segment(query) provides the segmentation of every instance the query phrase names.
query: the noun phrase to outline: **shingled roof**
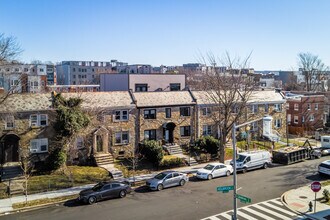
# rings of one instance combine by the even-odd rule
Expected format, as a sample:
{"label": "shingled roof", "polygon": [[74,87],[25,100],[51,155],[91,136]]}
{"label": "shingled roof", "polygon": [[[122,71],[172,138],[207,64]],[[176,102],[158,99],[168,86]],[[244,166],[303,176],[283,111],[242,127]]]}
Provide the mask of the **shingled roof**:
{"label": "shingled roof", "polygon": [[83,99],[82,106],[84,108],[117,108],[126,107],[126,108],[135,106],[133,102],[132,98],[128,91],[114,91],[110,92],[94,92],[72,93],[61,93],[64,98],[74,97],[78,97],[82,99]]}
{"label": "shingled roof", "polygon": [[162,91],[160,92],[137,92],[133,93],[137,101],[137,107],[149,107],[168,106],[172,106],[187,105],[196,104],[193,99],[189,92],[190,91]]}
{"label": "shingled roof", "polygon": [[50,93],[44,93],[40,94],[32,93],[26,93],[22,94],[13,94],[9,95],[5,101],[0,105],[0,112],[4,113],[13,112],[37,111],[50,110],[52,106],[52,98]]}

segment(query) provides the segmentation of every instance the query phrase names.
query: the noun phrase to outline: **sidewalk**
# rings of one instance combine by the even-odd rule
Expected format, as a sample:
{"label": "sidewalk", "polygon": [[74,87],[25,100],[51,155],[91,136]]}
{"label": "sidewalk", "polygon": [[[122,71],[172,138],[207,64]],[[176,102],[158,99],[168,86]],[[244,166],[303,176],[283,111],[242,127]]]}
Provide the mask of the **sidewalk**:
{"label": "sidewalk", "polygon": [[[294,211],[298,213],[303,214],[312,219],[316,219],[323,220],[329,219],[330,215],[330,206],[320,202],[320,201],[317,200],[323,198],[323,197],[322,193],[324,189],[328,189],[330,192],[330,185],[323,187],[322,188],[317,194],[316,208],[316,212],[314,215],[314,205],[315,193],[311,190],[310,185],[305,186],[285,192],[282,197],[283,201],[287,206],[289,208]],[[313,207],[313,211],[309,213],[309,202],[312,201]]]}
{"label": "sidewalk", "polygon": [[[95,185],[96,184],[91,184],[87,185],[81,186],[54,191],[47,192],[28,195],[27,200],[30,201],[36,200],[38,199],[55,198],[72,195],[79,194],[80,191],[91,187]],[[0,215],[8,213],[14,211],[13,207],[11,206],[15,203],[18,203],[25,202],[25,196],[15,196],[17,197],[13,197],[5,199],[1,199],[0,202]],[[169,170],[181,171],[179,172],[190,173],[196,173],[198,169],[202,168],[209,163],[204,163],[196,165],[186,167],[174,168]],[[127,180],[132,183],[135,182],[143,181],[147,179],[151,178],[159,172],[154,172],[154,173],[136,176],[134,182],[133,177],[127,178],[124,179]],[[229,160],[224,163],[229,164]]]}

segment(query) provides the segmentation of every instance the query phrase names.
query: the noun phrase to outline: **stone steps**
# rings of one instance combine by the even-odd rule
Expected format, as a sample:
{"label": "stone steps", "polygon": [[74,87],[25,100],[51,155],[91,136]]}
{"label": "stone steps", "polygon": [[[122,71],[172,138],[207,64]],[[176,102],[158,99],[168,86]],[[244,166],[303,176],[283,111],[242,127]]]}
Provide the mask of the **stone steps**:
{"label": "stone steps", "polygon": [[163,148],[166,149],[167,152],[171,155],[179,154],[183,154],[183,152],[180,146],[178,145],[164,145]]}
{"label": "stone steps", "polygon": [[97,165],[98,166],[103,165],[110,164],[114,163],[114,159],[112,155],[110,153],[106,154],[94,155],[95,161]]}
{"label": "stone steps", "polygon": [[185,160],[188,164],[190,166],[198,165],[198,162],[192,157],[188,158],[190,157],[186,158],[185,159]]}

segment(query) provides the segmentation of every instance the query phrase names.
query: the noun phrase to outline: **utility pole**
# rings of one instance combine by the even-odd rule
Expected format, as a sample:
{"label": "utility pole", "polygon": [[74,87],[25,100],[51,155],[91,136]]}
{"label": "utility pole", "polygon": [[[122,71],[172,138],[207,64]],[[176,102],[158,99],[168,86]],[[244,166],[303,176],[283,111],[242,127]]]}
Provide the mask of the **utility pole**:
{"label": "utility pole", "polygon": [[232,216],[232,220],[237,220],[237,202],[236,198],[237,190],[237,178],[236,161],[236,123],[234,123],[232,129],[232,134],[233,152],[233,184],[234,188],[233,193],[233,203],[234,211]]}

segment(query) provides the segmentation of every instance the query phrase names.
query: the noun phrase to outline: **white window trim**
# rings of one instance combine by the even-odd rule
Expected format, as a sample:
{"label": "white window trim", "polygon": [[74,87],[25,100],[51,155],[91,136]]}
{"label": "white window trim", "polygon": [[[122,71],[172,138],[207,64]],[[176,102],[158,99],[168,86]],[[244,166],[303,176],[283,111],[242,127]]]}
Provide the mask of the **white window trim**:
{"label": "white window trim", "polygon": [[[30,127],[44,127],[48,126],[48,115],[46,114],[33,114],[31,115],[30,116]],[[46,116],[46,125],[41,125],[41,116]],[[32,117],[33,116],[37,116],[37,120],[36,123],[32,123],[31,119]]]}
{"label": "white window trim", "polygon": [[[116,145],[120,145],[129,144],[129,135],[130,137],[129,131],[121,131],[119,132],[115,132],[114,138],[115,138],[114,144]],[[120,143],[116,143],[116,135],[119,134],[120,134]],[[128,140],[123,141],[123,134],[126,133],[127,133]]]}
{"label": "white window trim", "polygon": [[282,126],[281,119],[278,119],[278,118],[274,120],[275,124],[274,127],[276,128],[280,128]]}
{"label": "white window trim", "polygon": [[311,110],[311,104],[309,102],[307,105],[307,110]]}
{"label": "white window trim", "polygon": [[[203,125],[203,136],[213,135],[212,134],[212,126],[210,125]],[[205,134],[204,132],[205,130]]]}
{"label": "white window trim", "polygon": [[295,103],[294,105],[294,109],[295,111],[299,111],[299,104]]}
{"label": "white window trim", "polygon": [[282,112],[282,108],[281,104],[274,104],[274,110],[277,112]]}
{"label": "white window trim", "polygon": [[312,113],[309,118],[309,121],[314,121],[315,119],[314,115]]}
{"label": "white window trim", "polygon": [[315,103],[315,105],[314,109],[317,110],[318,110],[318,103]]}
{"label": "white window trim", "polygon": [[211,114],[211,108],[209,107],[203,107],[202,110],[202,115],[207,116]]}
{"label": "white window trim", "polygon": [[[125,109],[126,110],[115,110],[114,112],[113,119],[115,122],[124,121],[128,121],[129,119],[129,110]],[[123,112],[126,111],[127,113],[127,119],[123,119],[124,115]],[[116,112],[119,112],[119,119],[116,119]]]}
{"label": "white window trim", "polygon": [[[47,138],[43,138],[41,139],[32,139],[30,142],[30,152],[33,153],[41,153],[48,152],[48,140]],[[41,147],[44,143],[46,146],[46,150],[42,151],[41,152]],[[37,147],[36,149],[32,149],[32,144],[35,143],[36,143],[36,147]]]}
{"label": "white window trim", "polygon": [[299,122],[299,117],[298,116],[294,116],[294,121],[293,119],[294,124],[298,124]]}
{"label": "white window trim", "polygon": [[[5,120],[5,128],[6,130],[10,130],[15,128],[15,120],[14,116],[7,116]],[[8,122],[11,121],[13,122],[13,126],[12,127],[8,127]],[[8,118],[12,118],[12,120],[8,120]]]}

